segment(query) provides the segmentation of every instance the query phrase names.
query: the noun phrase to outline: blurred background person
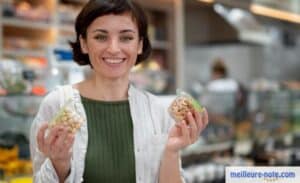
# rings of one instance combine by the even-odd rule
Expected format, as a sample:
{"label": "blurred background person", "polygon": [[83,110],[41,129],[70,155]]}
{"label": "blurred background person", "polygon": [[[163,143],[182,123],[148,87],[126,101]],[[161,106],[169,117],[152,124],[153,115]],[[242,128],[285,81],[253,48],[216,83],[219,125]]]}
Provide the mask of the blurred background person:
{"label": "blurred background person", "polygon": [[228,71],[224,61],[220,58],[216,58],[213,63],[211,67],[211,81],[208,83],[207,88],[209,91],[216,92],[236,92],[238,89],[238,82],[233,79],[228,77]]}
{"label": "blurred background person", "polygon": [[216,93],[216,94],[225,96],[223,97],[221,98],[227,98],[226,96],[232,96],[234,102],[232,106],[233,107],[235,112],[233,117],[236,121],[240,121],[244,120],[247,116],[247,98],[248,93],[246,87],[235,79],[231,77],[229,77],[229,71],[224,60],[222,58],[218,57],[213,62],[211,68],[211,81],[209,81],[206,88],[208,92]]}

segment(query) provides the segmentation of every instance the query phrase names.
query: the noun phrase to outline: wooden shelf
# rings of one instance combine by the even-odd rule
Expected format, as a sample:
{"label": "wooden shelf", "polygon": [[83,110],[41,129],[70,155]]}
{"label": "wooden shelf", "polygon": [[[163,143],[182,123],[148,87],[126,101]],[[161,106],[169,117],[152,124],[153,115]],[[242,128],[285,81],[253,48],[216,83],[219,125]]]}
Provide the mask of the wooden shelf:
{"label": "wooden shelf", "polygon": [[3,17],[2,22],[4,26],[11,26],[23,28],[36,29],[49,30],[51,29],[51,25],[50,23],[35,21],[26,20],[22,19],[16,18]]}
{"label": "wooden shelf", "polygon": [[4,49],[3,51],[3,55],[8,56],[14,56],[19,57],[26,56],[41,57],[46,57],[46,52],[41,51],[29,50],[24,49],[16,50],[10,50]]}
{"label": "wooden shelf", "polygon": [[59,29],[61,31],[63,31],[73,33],[75,32],[74,26],[68,25],[62,25],[64,26],[60,26]]}
{"label": "wooden shelf", "polygon": [[197,155],[206,153],[210,153],[218,151],[223,151],[228,149],[232,147],[233,147],[233,141],[229,141],[225,142],[213,144],[205,145],[207,144],[194,144],[187,149],[186,148],[183,152],[182,150],[182,156]]}

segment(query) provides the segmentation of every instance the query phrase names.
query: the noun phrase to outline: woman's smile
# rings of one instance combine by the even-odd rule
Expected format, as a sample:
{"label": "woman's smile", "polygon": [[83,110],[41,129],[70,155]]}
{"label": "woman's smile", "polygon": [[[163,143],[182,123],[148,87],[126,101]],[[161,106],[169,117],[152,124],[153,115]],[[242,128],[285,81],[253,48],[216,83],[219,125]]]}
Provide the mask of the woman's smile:
{"label": "woman's smile", "polygon": [[108,57],[103,57],[102,60],[106,63],[110,65],[112,64],[115,65],[120,64],[124,62],[125,62],[126,59],[124,58]]}

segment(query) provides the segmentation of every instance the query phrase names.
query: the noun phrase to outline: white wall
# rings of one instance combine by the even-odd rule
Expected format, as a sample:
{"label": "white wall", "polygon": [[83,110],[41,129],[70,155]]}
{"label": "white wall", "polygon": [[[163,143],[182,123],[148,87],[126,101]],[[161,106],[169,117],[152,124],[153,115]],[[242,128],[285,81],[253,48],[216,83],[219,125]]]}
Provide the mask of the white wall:
{"label": "white wall", "polygon": [[275,45],[267,47],[242,44],[223,44],[218,45],[194,46],[187,46],[185,52],[185,88],[195,81],[200,81],[204,83],[208,81],[210,76],[210,67],[214,58],[219,57],[223,58],[228,67],[229,75],[230,76],[247,85],[255,79],[263,77],[275,80],[300,80],[300,45],[295,47],[285,47],[282,45]]}
{"label": "white wall", "polygon": [[186,75],[185,79],[186,83],[193,80],[199,80],[203,82],[207,82],[210,78],[210,68],[213,61],[217,56],[223,58],[228,68],[229,76],[233,77],[240,81],[245,83],[253,78],[253,76],[257,70],[254,68],[259,60],[257,60],[258,56],[256,55],[261,55],[261,51],[260,47],[256,47],[247,45],[221,45],[217,46],[189,46],[186,48],[186,52],[185,56],[186,60]]}

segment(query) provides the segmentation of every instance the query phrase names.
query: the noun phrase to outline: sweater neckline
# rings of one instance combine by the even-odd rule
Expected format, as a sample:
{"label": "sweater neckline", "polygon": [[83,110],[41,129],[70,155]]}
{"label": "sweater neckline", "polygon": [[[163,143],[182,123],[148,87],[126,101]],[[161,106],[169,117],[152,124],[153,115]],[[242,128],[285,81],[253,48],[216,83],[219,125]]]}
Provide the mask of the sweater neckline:
{"label": "sweater neckline", "polygon": [[94,99],[83,96],[79,94],[82,101],[83,102],[93,103],[102,104],[125,104],[129,103],[129,100],[128,99],[115,101],[107,101]]}

